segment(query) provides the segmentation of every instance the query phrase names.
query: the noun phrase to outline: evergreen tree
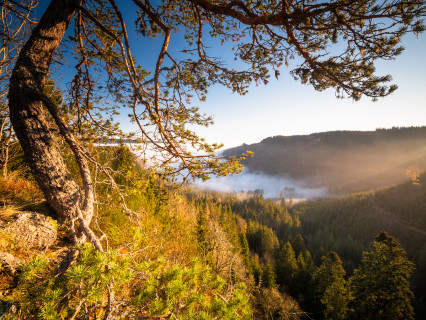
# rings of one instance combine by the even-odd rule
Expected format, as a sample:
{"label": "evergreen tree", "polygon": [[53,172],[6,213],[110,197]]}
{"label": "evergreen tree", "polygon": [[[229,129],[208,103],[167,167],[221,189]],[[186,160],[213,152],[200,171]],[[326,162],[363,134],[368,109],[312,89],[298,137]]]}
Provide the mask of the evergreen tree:
{"label": "evergreen tree", "polygon": [[292,245],[296,255],[298,255],[301,253],[305,253],[307,250],[306,244],[304,239],[301,234],[297,234],[297,235],[292,242]]}
{"label": "evergreen tree", "polygon": [[263,258],[267,255],[273,254],[273,253],[278,245],[278,240],[273,230],[255,221],[249,221],[247,231],[247,238],[249,245],[250,249],[258,253],[261,258]]}
{"label": "evergreen tree", "polygon": [[348,304],[350,297],[345,278],[345,271],[342,265],[342,261],[335,252],[331,252],[322,257],[322,263],[315,271],[312,278],[312,287],[314,291],[314,305],[317,309],[313,311],[324,313],[324,319],[331,319],[336,320],[341,319],[345,319],[348,311]]}
{"label": "evergreen tree", "polygon": [[283,191],[280,191],[280,204],[282,207],[286,207],[286,202],[285,197]]}
{"label": "evergreen tree", "polygon": [[208,252],[210,251],[209,234],[207,215],[204,209],[200,208],[197,215],[197,226],[196,230],[197,234],[197,240],[201,255],[202,255],[204,261],[206,261]]}
{"label": "evergreen tree", "polygon": [[372,319],[376,320],[395,319],[414,319],[414,313],[411,301],[413,297],[413,293],[410,289],[409,279],[414,269],[414,264],[408,260],[405,251],[394,238],[382,231],[375,239],[369,252],[364,252],[360,267],[354,271],[354,274],[350,281],[354,299],[352,306],[353,310],[352,319]]}
{"label": "evergreen tree", "polygon": [[283,291],[288,291],[288,287],[291,286],[292,281],[298,271],[298,268],[295,253],[290,243],[286,242],[285,244],[281,244],[280,248],[277,250],[276,257],[276,266],[277,282],[281,287]]}
{"label": "evergreen tree", "polygon": [[275,274],[273,266],[269,263],[266,263],[263,268],[262,273],[262,287],[269,288],[276,288],[277,284],[276,283],[276,274]]}
{"label": "evergreen tree", "polygon": [[297,263],[298,271],[295,278],[292,286],[290,292],[293,296],[297,298],[302,307],[306,308],[307,304],[308,297],[311,290],[310,285],[311,280],[315,265],[314,264],[310,253],[307,251],[303,253],[301,252],[297,257]]}
{"label": "evergreen tree", "polygon": [[250,270],[253,275],[255,282],[256,286],[260,284],[261,277],[262,275],[262,271],[259,260],[259,256],[256,254],[254,254],[250,260]]}
{"label": "evergreen tree", "polygon": [[243,230],[239,235],[240,239],[240,243],[242,250],[241,252],[244,259],[244,261],[247,267],[249,264],[249,245],[247,239],[245,230]]}

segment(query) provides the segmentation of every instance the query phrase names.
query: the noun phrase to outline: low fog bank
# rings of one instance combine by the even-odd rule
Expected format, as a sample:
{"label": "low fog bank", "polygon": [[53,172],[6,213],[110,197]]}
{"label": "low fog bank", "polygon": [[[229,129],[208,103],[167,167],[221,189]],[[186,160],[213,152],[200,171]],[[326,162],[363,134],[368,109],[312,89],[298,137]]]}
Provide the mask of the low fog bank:
{"label": "low fog bank", "polygon": [[280,192],[283,192],[285,198],[289,200],[290,194],[296,200],[310,199],[329,196],[328,192],[326,187],[312,188],[302,181],[295,180],[291,178],[282,176],[272,176],[259,173],[250,172],[246,170],[243,173],[236,175],[224,177],[214,177],[205,182],[198,181],[193,184],[202,189],[231,193],[238,193],[242,192],[246,193],[250,191],[263,190],[263,196],[266,198],[280,198]]}

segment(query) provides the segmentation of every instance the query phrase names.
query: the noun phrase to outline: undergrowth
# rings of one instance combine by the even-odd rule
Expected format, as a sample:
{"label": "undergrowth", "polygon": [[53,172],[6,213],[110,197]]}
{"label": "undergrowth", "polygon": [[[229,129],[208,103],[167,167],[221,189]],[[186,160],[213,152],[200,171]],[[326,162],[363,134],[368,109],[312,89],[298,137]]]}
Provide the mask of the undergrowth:
{"label": "undergrowth", "polygon": [[[182,191],[165,185],[154,172],[139,167],[130,151],[124,148],[98,149],[96,156],[115,172],[115,179],[120,190],[107,183],[97,183],[97,211],[91,227],[102,240],[105,252],[96,251],[90,244],[72,249],[76,258],[65,271],[58,266],[58,257],[47,251],[28,258],[19,273],[17,284],[5,299],[19,307],[17,312],[2,316],[6,319],[91,319],[124,318],[213,319],[251,319],[250,292],[252,284],[246,276],[247,272],[240,256],[241,249],[222,228],[213,213],[209,217],[209,226],[215,228],[209,234],[209,241],[215,244],[206,260],[197,236],[197,216],[200,209],[188,200]],[[18,203],[36,198],[40,200],[38,189],[30,182],[20,181],[10,182],[0,186],[2,200]],[[133,213],[130,217],[123,212],[120,193],[124,196],[127,206]],[[97,181],[106,181],[102,173],[97,173]],[[48,214],[44,205],[39,205],[44,214]],[[71,245],[62,239],[61,245],[65,247]],[[77,169],[70,163],[71,171]]]}

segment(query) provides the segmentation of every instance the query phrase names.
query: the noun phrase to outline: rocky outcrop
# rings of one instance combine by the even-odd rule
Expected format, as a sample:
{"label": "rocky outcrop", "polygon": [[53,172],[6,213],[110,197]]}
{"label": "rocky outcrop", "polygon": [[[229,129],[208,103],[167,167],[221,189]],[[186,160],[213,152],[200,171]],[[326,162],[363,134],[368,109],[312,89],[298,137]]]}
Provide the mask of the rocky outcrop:
{"label": "rocky outcrop", "polygon": [[[2,249],[13,248],[13,252],[17,249],[21,251],[19,255],[25,255],[25,251],[44,250],[53,245],[57,237],[57,228],[54,220],[41,214],[33,212],[18,212],[11,215],[1,215],[0,211],[0,236],[4,240],[2,244]],[[17,271],[23,263],[20,259],[9,253],[5,252],[0,252],[0,281],[5,281],[11,285],[16,279]],[[9,286],[3,286],[0,289],[0,320],[5,316],[14,317],[18,309],[17,304],[8,300],[10,299],[2,300],[10,294]]]}
{"label": "rocky outcrop", "polygon": [[23,212],[16,215],[15,219],[11,221],[3,228],[2,233],[7,235],[13,243],[16,248],[27,250],[32,249],[43,250],[51,246],[57,238],[57,229],[54,220],[41,214],[32,212]]}
{"label": "rocky outcrop", "polygon": [[0,272],[5,271],[13,275],[15,274],[16,270],[22,263],[20,259],[15,257],[11,254],[4,252],[0,252],[0,263],[1,269],[0,267]]}

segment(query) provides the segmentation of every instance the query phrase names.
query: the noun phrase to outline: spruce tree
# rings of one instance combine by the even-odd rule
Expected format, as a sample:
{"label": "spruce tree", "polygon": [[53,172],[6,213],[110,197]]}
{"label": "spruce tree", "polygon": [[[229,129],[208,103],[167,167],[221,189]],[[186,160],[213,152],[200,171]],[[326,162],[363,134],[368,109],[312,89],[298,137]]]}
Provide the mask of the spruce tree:
{"label": "spruce tree", "polygon": [[263,266],[262,271],[262,287],[269,288],[276,288],[277,284],[276,283],[276,274],[275,274],[273,266],[269,263],[267,263]]}
{"label": "spruce tree", "polygon": [[312,276],[315,266],[309,251],[299,253],[297,257],[297,263],[298,271],[293,281],[293,285],[290,289],[290,294],[298,298],[298,302],[302,305],[303,309],[307,307],[307,299],[311,291],[310,284]]}
{"label": "spruce tree", "polygon": [[290,243],[286,242],[287,243],[281,245],[276,255],[276,267],[277,281],[283,291],[288,291],[288,287],[291,286],[292,281],[298,271],[297,261],[296,258],[295,253]]}
{"label": "spruce tree", "polygon": [[345,319],[348,311],[348,304],[350,297],[350,293],[347,287],[345,277],[345,271],[342,265],[342,262],[336,252],[331,252],[322,257],[322,263],[315,271],[312,278],[312,286],[314,293],[314,307],[316,312],[323,314],[325,319],[331,319],[336,320],[341,319]]}
{"label": "spruce tree", "polygon": [[411,301],[414,295],[410,289],[409,279],[414,269],[414,264],[408,259],[405,251],[395,239],[383,231],[375,238],[370,252],[364,252],[360,267],[354,271],[354,275],[351,279],[351,288],[354,296],[352,319],[372,319],[376,320],[395,319],[414,319],[414,313]]}
{"label": "spruce tree", "polygon": [[240,244],[242,249],[241,252],[242,255],[246,266],[249,266],[249,246],[246,235],[246,231],[242,231],[239,235],[240,239]]}
{"label": "spruce tree", "polygon": [[198,213],[197,216],[197,226],[196,230],[197,234],[197,240],[200,252],[202,256],[204,261],[206,261],[207,257],[207,253],[208,254],[210,250],[209,235],[208,220],[207,215],[204,209],[200,208]]}
{"label": "spruce tree", "polygon": [[298,255],[301,253],[305,253],[307,250],[306,244],[301,234],[297,234],[294,238],[292,242],[292,245],[296,255]]}
{"label": "spruce tree", "polygon": [[254,278],[256,286],[259,286],[261,283],[262,270],[260,264],[259,260],[259,256],[256,254],[255,254],[251,257],[250,262],[250,271]]}

